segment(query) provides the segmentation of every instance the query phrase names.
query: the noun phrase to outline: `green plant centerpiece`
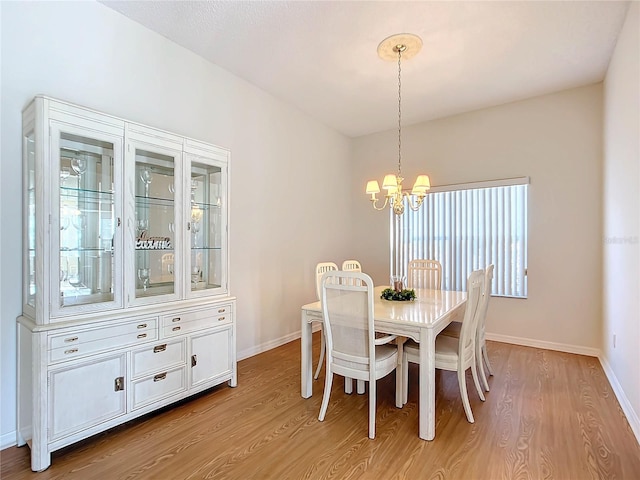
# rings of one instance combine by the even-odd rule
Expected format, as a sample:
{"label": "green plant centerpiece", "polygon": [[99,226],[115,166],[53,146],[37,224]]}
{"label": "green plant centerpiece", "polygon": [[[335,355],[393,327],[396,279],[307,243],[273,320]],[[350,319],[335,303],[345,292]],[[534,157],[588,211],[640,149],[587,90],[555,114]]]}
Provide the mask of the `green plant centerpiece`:
{"label": "green plant centerpiece", "polygon": [[416,297],[414,289],[405,289],[398,291],[391,288],[387,288],[382,291],[381,295],[381,299],[393,301],[413,301]]}

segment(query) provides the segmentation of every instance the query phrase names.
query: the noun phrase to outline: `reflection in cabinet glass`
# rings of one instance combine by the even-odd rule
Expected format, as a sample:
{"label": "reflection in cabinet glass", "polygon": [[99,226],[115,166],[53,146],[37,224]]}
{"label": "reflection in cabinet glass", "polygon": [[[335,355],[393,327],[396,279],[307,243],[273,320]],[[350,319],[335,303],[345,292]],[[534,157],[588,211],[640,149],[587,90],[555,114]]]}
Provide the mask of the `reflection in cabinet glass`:
{"label": "reflection in cabinet glass", "polygon": [[136,149],[135,177],[135,224],[136,232],[134,273],[136,280],[136,298],[160,295],[175,293],[175,266],[174,262],[176,245],[175,190],[175,158],[155,152]]}
{"label": "reflection in cabinet glass", "polygon": [[216,288],[220,288],[222,284],[222,234],[221,230],[222,220],[222,169],[217,166],[206,165],[198,162],[191,162],[191,180],[190,187],[191,217],[189,223],[189,230],[191,235],[190,286],[192,291]]}

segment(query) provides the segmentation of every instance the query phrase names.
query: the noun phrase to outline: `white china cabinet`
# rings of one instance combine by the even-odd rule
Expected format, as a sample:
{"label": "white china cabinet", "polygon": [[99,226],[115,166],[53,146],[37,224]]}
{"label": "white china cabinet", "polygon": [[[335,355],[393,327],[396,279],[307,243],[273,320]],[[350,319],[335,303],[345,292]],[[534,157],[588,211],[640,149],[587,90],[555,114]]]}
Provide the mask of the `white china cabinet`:
{"label": "white china cabinet", "polygon": [[23,314],[18,319],[18,445],[30,444],[33,471],[48,468],[52,451],[223,382],[237,385],[235,334],[235,298],[230,296],[228,272],[228,150],[39,95],[23,111],[23,179],[24,201]]}

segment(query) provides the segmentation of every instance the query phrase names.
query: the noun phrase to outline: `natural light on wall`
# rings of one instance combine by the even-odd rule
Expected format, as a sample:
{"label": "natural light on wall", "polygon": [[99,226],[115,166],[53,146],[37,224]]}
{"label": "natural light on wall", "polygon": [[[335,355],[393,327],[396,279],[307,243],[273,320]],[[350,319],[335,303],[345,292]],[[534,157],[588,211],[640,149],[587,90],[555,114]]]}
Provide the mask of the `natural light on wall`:
{"label": "natural light on wall", "polygon": [[466,280],[473,270],[487,267],[491,262],[495,265],[492,294],[499,296],[527,298],[527,255],[528,177],[434,188],[427,196],[421,209],[417,211],[407,210],[403,216],[391,215],[391,271],[406,275],[406,264],[413,259],[434,259],[439,261],[443,266],[442,288],[446,290],[466,290]]}

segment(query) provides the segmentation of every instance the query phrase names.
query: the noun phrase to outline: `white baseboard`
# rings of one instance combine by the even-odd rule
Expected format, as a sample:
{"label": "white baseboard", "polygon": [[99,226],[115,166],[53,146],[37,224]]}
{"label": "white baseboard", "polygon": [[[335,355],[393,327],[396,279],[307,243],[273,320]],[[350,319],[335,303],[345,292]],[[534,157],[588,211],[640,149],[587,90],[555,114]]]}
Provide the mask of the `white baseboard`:
{"label": "white baseboard", "polygon": [[299,331],[288,335],[252,347],[238,352],[237,355],[237,360],[239,361],[267,351],[285,344],[297,339],[301,337],[301,332]]}
{"label": "white baseboard", "polygon": [[16,445],[17,444],[16,439],[16,431],[12,431],[1,435],[0,438],[0,450],[4,450],[5,449]]}
{"label": "white baseboard", "polygon": [[493,334],[486,332],[486,339],[504,343],[533,347],[544,349],[589,356],[596,357],[600,357],[600,350],[595,348],[585,347],[531,339],[497,334]]}
{"label": "white baseboard", "polygon": [[634,410],[625,393],[618,381],[618,380],[605,357],[600,354],[599,359],[604,371],[624,413],[633,431],[637,441],[640,445],[640,420],[637,414]]}
{"label": "white baseboard", "polygon": [[[285,344],[298,339],[301,337],[301,330],[279,338],[238,352],[237,355],[237,360],[239,361],[267,351]],[[319,331],[321,327],[317,321],[312,326],[312,331],[315,332]]]}

